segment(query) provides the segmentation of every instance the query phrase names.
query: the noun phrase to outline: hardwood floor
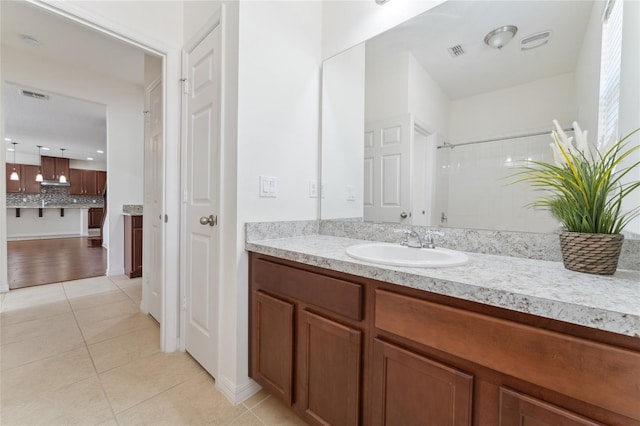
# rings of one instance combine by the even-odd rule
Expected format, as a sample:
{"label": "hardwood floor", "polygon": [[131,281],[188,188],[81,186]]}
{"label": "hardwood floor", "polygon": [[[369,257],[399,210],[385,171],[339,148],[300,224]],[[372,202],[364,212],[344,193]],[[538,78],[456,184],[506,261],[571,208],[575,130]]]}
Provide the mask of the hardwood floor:
{"label": "hardwood floor", "polygon": [[14,289],[31,286],[68,281],[105,275],[107,264],[107,250],[102,247],[88,247],[88,238],[84,237],[74,238],[46,239],[16,241],[8,241],[8,276],[10,289]]}

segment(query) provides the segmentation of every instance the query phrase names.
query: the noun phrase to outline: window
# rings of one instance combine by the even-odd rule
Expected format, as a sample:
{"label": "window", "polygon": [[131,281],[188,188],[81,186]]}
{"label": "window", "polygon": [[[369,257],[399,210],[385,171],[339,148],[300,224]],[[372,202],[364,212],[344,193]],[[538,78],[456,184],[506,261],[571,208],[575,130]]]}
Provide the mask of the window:
{"label": "window", "polygon": [[612,141],[618,139],[618,127],[620,84],[622,26],[623,0],[607,0],[603,16],[601,60],[598,135],[598,149],[605,147]]}

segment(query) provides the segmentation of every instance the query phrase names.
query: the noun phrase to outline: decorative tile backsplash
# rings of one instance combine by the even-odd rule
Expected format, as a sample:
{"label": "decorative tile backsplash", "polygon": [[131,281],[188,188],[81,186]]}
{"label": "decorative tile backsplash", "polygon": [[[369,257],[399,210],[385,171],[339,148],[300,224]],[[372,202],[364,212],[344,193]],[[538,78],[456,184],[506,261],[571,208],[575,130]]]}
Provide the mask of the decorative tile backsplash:
{"label": "decorative tile backsplash", "polygon": [[94,195],[69,195],[69,187],[52,187],[41,187],[41,194],[17,194],[7,193],[6,203],[8,207],[41,207],[44,200],[44,205],[53,205],[57,206],[74,205],[86,205],[94,207],[103,207],[103,200],[102,196]]}

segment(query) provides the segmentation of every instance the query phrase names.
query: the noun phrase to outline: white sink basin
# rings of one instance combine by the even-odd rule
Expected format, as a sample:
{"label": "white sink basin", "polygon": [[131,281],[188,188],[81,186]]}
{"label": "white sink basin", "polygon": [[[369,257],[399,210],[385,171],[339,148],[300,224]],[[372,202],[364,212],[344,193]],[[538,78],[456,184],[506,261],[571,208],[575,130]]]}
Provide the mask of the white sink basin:
{"label": "white sink basin", "polygon": [[346,249],[346,253],[353,258],[369,262],[387,265],[411,267],[430,267],[434,268],[455,266],[463,264],[469,260],[468,256],[463,253],[442,248],[411,248],[397,244],[383,243],[367,243],[350,246]]}

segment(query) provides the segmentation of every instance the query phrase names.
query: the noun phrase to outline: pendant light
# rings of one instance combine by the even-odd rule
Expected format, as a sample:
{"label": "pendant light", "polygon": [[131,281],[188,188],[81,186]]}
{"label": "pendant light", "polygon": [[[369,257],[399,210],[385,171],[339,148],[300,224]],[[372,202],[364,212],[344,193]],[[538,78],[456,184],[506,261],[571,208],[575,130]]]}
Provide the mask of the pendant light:
{"label": "pendant light", "polygon": [[13,165],[13,170],[10,176],[10,180],[15,181],[19,181],[19,176],[16,170],[16,150],[15,152],[16,147],[15,147],[17,143],[16,142],[12,142],[13,146],[13,154],[14,158]]}
{"label": "pendant light", "polygon": [[[64,171],[61,171],[61,173],[59,177],[59,182],[62,183],[67,183],[67,180],[65,176],[64,175]],[[64,153],[65,149],[61,148],[62,156],[63,159],[64,157]]]}
{"label": "pendant light", "polygon": [[39,168],[38,173],[35,179],[36,182],[42,182],[43,180],[43,176],[41,172],[41,150],[42,146],[38,145],[39,153]]}

